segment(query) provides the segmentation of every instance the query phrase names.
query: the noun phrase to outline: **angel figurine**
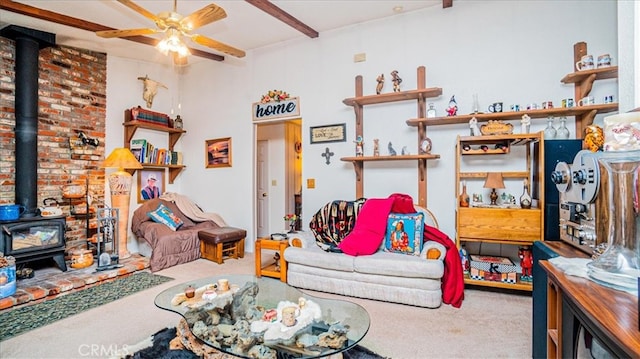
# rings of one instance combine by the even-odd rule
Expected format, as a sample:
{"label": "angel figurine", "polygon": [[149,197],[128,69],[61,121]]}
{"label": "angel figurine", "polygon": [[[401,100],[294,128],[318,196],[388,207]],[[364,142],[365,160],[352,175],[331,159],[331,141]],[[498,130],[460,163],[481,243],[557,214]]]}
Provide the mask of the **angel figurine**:
{"label": "angel figurine", "polygon": [[384,74],[380,74],[377,78],[376,80],[377,82],[376,90],[376,94],[381,94],[384,84]]}

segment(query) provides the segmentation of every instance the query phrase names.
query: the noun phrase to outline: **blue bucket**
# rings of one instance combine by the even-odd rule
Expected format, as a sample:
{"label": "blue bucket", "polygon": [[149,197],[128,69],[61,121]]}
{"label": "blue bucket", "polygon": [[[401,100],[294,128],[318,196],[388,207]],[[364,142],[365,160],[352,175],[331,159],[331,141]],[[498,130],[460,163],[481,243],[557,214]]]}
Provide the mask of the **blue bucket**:
{"label": "blue bucket", "polygon": [[9,266],[0,268],[0,298],[4,298],[13,295],[16,291],[16,265]]}
{"label": "blue bucket", "polygon": [[23,206],[19,205],[12,204],[10,205],[0,205],[0,220],[3,221],[15,220],[19,218],[19,217],[24,211],[25,210]]}

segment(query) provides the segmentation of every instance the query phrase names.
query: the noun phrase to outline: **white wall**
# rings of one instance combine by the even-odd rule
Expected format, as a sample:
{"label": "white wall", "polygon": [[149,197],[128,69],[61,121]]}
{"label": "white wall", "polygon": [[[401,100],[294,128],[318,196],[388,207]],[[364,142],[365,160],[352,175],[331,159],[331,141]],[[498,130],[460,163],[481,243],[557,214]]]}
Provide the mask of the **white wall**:
{"label": "white wall", "polygon": [[[248,229],[248,238],[254,238],[254,148],[255,138],[250,105],[269,89],[281,89],[301,98],[303,158],[303,185],[309,177],[316,180],[316,189],[303,188],[303,227],[308,229],[308,218],[327,202],[336,199],[352,200],[355,196],[355,176],[352,165],[338,159],[354,154],[355,123],[353,109],[344,105],[342,99],[354,96],[354,80],[357,75],[364,76],[364,94],[374,94],[377,74],[384,73],[388,80],[383,92],[391,92],[390,71],[397,70],[403,79],[402,90],[416,89],[416,68],[423,65],[427,68],[427,86],[441,87],[444,95],[433,100],[439,113],[443,113],[451,96],[456,95],[461,114],[470,112],[473,93],[478,93],[482,109],[496,101],[503,101],[506,106],[551,100],[558,106],[561,99],[573,96],[573,86],[560,84],[560,78],[573,71],[573,43],[585,41],[591,54],[609,53],[618,64],[617,3],[613,1],[456,1],[451,9],[437,7],[323,33],[316,39],[305,38],[247,52],[245,59],[228,58],[223,62],[208,61],[190,65],[179,80],[184,126],[187,131],[180,142],[187,168],[178,178],[176,190],[192,198],[206,210],[221,213],[230,224]],[[469,133],[466,125],[429,127],[434,152],[441,155],[441,160],[428,162],[428,205],[437,217],[443,231],[455,237],[454,159],[455,136]],[[139,63],[128,64],[125,60],[109,59],[108,146],[119,146],[122,135],[122,110],[140,104],[141,85],[134,78],[146,74],[161,81],[173,76],[171,70]],[[411,153],[417,153],[417,130],[404,124],[407,119],[416,117],[416,103],[412,102],[367,106],[364,113],[365,154],[372,153],[372,138],[379,138],[385,154],[387,142],[392,141],[397,152],[406,145]],[[365,164],[365,197],[385,197],[394,192],[402,192],[417,197],[417,163],[398,161]],[[206,169],[204,165],[204,140],[219,137],[233,137],[233,167]],[[309,126],[347,123],[347,142],[309,145]],[[597,82],[592,93],[599,102],[605,94],[618,96],[616,79]],[[327,166],[321,154],[327,146],[336,154]],[[157,111],[167,112],[171,109],[159,100],[170,93],[160,90]],[[367,62],[353,63],[353,55],[363,52],[367,55]],[[532,123],[533,132],[545,128],[544,118]],[[522,187],[518,186],[508,191],[519,194]],[[248,241],[247,250],[252,252],[253,242]],[[275,219],[285,213],[271,213]]]}

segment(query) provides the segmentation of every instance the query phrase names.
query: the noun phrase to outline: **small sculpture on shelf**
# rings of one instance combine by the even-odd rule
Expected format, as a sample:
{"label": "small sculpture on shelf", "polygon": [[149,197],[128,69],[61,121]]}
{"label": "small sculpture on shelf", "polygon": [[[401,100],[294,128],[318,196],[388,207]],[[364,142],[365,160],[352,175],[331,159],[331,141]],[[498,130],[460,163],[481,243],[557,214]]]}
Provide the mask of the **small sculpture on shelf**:
{"label": "small sculpture on shelf", "polygon": [[384,74],[381,74],[377,77],[376,82],[377,80],[376,90],[376,94],[381,94],[382,90],[384,86]]}
{"label": "small sculpture on shelf", "polygon": [[374,144],[373,155],[375,157],[376,157],[380,156],[379,145],[379,139],[375,138],[377,139],[373,139]]}
{"label": "small sculpture on shelf", "polygon": [[410,155],[410,153],[407,148],[407,146],[403,146],[401,150],[401,154],[404,155]]}
{"label": "small sculpture on shelf", "polygon": [[183,121],[180,115],[176,115],[178,116],[173,120],[173,128],[178,129],[182,129],[183,127]]}
{"label": "small sculpture on shelf", "polygon": [[355,155],[358,156],[363,156],[364,154],[364,149],[363,151],[364,144],[363,139],[361,135],[358,135],[356,138],[355,142],[354,140],[355,146]]}
{"label": "small sculpture on shelf", "polygon": [[522,116],[521,123],[521,133],[525,134],[528,133],[529,133],[530,129],[531,117],[526,114]]}
{"label": "small sculpture on shelf", "polygon": [[473,136],[480,136],[482,135],[480,129],[478,125],[478,121],[476,117],[472,117],[469,122],[470,131],[470,135]]}
{"label": "small sculpture on shelf", "polygon": [[425,137],[421,142],[419,152],[422,154],[430,154],[432,147],[432,142],[429,137]]}
{"label": "small sculpture on shelf", "polygon": [[453,95],[450,100],[448,108],[446,109],[448,117],[449,116],[456,116],[457,114],[458,108],[457,103],[455,99],[455,95]]}
{"label": "small sculpture on shelf", "polygon": [[396,92],[400,92],[400,84],[402,83],[402,79],[399,77],[398,72],[399,71],[395,70],[391,72],[393,87],[393,91]]}
{"label": "small sculpture on shelf", "polygon": [[532,252],[529,246],[522,246],[524,247],[519,247],[518,256],[521,260],[520,266],[522,270],[521,275],[521,281],[527,282],[531,282],[533,278],[532,275],[533,259]]}
{"label": "small sculpture on shelf", "polygon": [[397,153],[393,147],[392,142],[389,142],[388,144],[388,148],[389,156],[396,156],[397,154]]}

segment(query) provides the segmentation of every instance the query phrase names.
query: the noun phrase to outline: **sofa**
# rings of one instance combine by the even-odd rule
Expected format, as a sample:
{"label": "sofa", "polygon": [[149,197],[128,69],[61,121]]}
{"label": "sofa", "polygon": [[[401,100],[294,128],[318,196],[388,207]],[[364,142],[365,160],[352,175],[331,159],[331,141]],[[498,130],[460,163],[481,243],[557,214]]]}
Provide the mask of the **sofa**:
{"label": "sofa", "polygon": [[[445,269],[444,261],[448,250],[444,245],[435,241],[426,241],[419,256],[387,252],[383,250],[384,241],[372,255],[351,255],[323,250],[316,240],[316,235],[310,231],[297,233],[289,238],[290,246],[284,251],[284,258],[288,263],[287,276],[289,285],[300,288],[343,295],[412,305],[429,308],[438,308],[442,303],[442,280]],[[425,224],[434,228],[438,226],[436,219],[427,209],[414,206],[415,210],[423,213]],[[359,216],[354,231],[360,222]],[[454,243],[449,248],[456,248]]]}
{"label": "sofa", "polygon": [[[140,253],[150,257],[150,269],[154,272],[173,266],[195,260],[201,257],[200,244],[198,232],[205,229],[220,228],[215,222],[211,221],[194,222],[182,212],[174,202],[156,198],[145,202],[135,210],[132,218],[131,229],[138,239],[141,248]],[[160,204],[165,206],[184,223],[175,231],[165,224],[153,221],[148,213],[157,209]]]}

